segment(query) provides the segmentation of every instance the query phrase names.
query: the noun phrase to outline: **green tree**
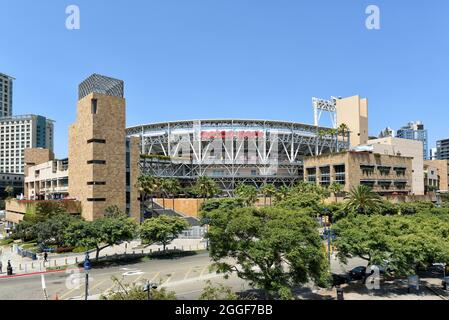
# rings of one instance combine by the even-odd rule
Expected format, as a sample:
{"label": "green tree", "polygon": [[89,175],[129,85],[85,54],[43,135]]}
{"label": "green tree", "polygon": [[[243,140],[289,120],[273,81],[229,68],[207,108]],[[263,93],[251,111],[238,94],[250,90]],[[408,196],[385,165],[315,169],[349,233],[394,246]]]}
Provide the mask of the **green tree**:
{"label": "green tree", "polygon": [[447,245],[448,241],[449,220],[443,216],[437,216],[427,213],[423,213],[412,216],[353,215],[338,221],[334,226],[337,237],[335,242],[340,260],[345,263],[347,258],[357,256],[367,261],[367,265],[379,265],[398,276],[405,276],[415,274],[418,268],[426,267],[435,262],[449,262],[449,249]]}
{"label": "green tree", "polygon": [[246,207],[247,206],[253,206],[256,202],[258,198],[258,191],[256,187],[254,186],[243,184],[239,184],[235,190],[235,195],[242,200]]}
{"label": "green tree", "polygon": [[[115,288],[109,293],[100,297],[101,300],[123,300],[127,301],[136,300],[148,300],[148,293],[144,291],[144,286],[133,283],[131,284],[126,284],[121,281],[118,278],[114,277],[112,278],[114,285],[115,283]],[[175,292],[171,291],[167,291],[164,287],[160,289],[151,289],[150,294],[150,300],[176,300]]]}
{"label": "green tree", "polygon": [[339,194],[343,191],[343,185],[339,183],[335,182],[334,182],[329,186],[329,190],[332,194],[333,193],[335,199],[335,203],[337,202],[337,198]]}
{"label": "green tree", "polygon": [[4,191],[8,194],[8,198],[12,198],[12,196],[14,192],[14,187],[10,185],[6,186],[4,190],[6,190]]}
{"label": "green tree", "polygon": [[63,202],[61,201],[40,201],[35,204],[34,210],[30,208],[26,213],[24,217],[24,220],[29,222],[36,223],[45,221],[54,216],[69,214]]}
{"label": "green tree", "polygon": [[145,204],[148,198],[149,197],[151,201],[151,209],[153,214],[154,212],[154,198],[155,194],[161,191],[161,179],[158,178],[153,176],[146,175],[142,175],[138,177],[137,187],[141,195],[141,202],[144,206],[146,210],[149,207]]}
{"label": "green tree", "polygon": [[163,184],[163,188],[167,195],[169,195],[172,199],[172,205],[174,211],[175,209],[175,197],[179,194],[182,189],[179,180],[175,178],[167,178],[169,179],[165,179]]}
{"label": "green tree", "polygon": [[[311,280],[323,286],[329,278],[328,267],[324,247],[320,238],[316,222],[306,215],[292,211],[274,207],[258,209],[251,207],[233,210],[215,210],[206,214],[210,222],[210,228],[207,236],[210,241],[210,255],[218,271],[227,274],[235,272],[237,276],[248,281],[255,286],[264,290],[268,297],[279,297],[283,299],[292,299],[292,289]],[[234,262],[229,262],[231,257]]]}
{"label": "green tree", "polygon": [[345,210],[355,213],[362,214],[370,214],[379,213],[381,200],[380,196],[367,186],[361,185],[360,186],[352,188],[349,194],[348,199],[345,205]]}
{"label": "green tree", "polygon": [[166,246],[172,242],[175,239],[185,230],[190,226],[184,219],[176,217],[166,216],[163,215],[158,217],[145,220],[143,224],[140,227],[139,233],[141,238],[143,242],[149,245],[156,243],[163,245],[163,250],[166,251]]}
{"label": "green tree", "polygon": [[275,195],[276,191],[276,187],[272,184],[265,184],[261,187],[260,191],[261,193],[264,197],[264,204],[266,207],[267,203],[267,198],[270,198],[270,207],[272,204],[272,197]]}
{"label": "green tree", "polygon": [[233,292],[231,288],[223,285],[224,284],[217,284],[215,287],[210,280],[208,280],[199,298],[199,300],[237,300],[239,299],[238,295],[234,292]]}
{"label": "green tree", "polygon": [[205,176],[199,176],[197,180],[194,187],[197,194],[205,200],[209,198],[212,198],[217,195],[220,191],[217,185],[213,179],[209,177]]}
{"label": "green tree", "polygon": [[35,224],[34,227],[35,232],[37,241],[45,246],[54,245],[61,247],[65,244],[65,239],[64,235],[66,230],[71,224],[78,223],[81,219],[77,216],[72,216],[68,214],[59,214],[48,219],[42,222]]}
{"label": "green tree", "polygon": [[137,227],[136,223],[133,219],[123,215],[119,216],[113,217],[106,217],[92,221],[94,222],[82,221],[69,225],[65,232],[66,244],[77,247],[95,248],[96,252],[96,260],[98,261],[100,251],[110,246],[119,244],[133,239],[135,235]]}
{"label": "green tree", "polygon": [[222,210],[230,210],[244,207],[244,204],[242,199],[238,198],[220,198],[218,199],[210,199],[203,203],[201,207],[201,212],[208,212],[219,209]]}
{"label": "green tree", "polygon": [[35,224],[35,223],[28,221],[25,220],[21,222],[13,229],[12,235],[12,239],[17,240],[21,240],[24,242],[26,242],[34,240],[37,238],[36,229],[34,228]]}
{"label": "green tree", "polygon": [[290,188],[286,186],[280,186],[282,187],[278,188],[275,194],[275,203],[277,203],[285,199],[290,193]]}

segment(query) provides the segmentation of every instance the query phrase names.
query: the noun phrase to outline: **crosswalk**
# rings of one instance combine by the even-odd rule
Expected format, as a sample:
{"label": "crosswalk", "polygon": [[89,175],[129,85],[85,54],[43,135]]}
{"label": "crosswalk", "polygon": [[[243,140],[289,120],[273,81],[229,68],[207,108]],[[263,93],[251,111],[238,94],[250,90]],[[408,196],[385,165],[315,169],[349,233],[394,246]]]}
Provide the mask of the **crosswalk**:
{"label": "crosswalk", "polygon": [[[89,280],[89,295],[94,296],[98,296],[113,291],[117,285],[112,279],[114,277],[118,278],[123,284],[135,284],[142,285],[147,282],[158,283],[160,287],[171,288],[191,282],[206,280],[218,276],[215,272],[211,272],[209,265],[198,265],[180,269],[173,268],[173,270],[154,271],[150,272],[136,268],[120,268],[120,270],[114,273],[96,274],[93,281]],[[59,299],[64,300],[80,299],[84,298],[85,280],[81,279],[79,287],[69,289],[59,295]]]}

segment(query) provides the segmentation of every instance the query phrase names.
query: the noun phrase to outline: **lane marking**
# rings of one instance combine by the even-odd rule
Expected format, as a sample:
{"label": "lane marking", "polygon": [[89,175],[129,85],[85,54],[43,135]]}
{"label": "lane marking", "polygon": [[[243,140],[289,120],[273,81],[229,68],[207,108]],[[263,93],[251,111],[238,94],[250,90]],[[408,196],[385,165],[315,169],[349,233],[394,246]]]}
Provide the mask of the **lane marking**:
{"label": "lane marking", "polygon": [[199,276],[200,277],[202,277],[203,276],[205,271],[207,270],[208,272],[209,265],[206,265],[201,272]]}
{"label": "lane marking", "polygon": [[106,280],[103,280],[99,282],[95,285],[91,287],[89,291],[92,290],[92,291],[108,280],[109,279],[104,279]]}
{"label": "lane marking", "polygon": [[188,278],[188,276],[193,269],[195,267],[190,267],[186,273],[184,277],[184,280]]}

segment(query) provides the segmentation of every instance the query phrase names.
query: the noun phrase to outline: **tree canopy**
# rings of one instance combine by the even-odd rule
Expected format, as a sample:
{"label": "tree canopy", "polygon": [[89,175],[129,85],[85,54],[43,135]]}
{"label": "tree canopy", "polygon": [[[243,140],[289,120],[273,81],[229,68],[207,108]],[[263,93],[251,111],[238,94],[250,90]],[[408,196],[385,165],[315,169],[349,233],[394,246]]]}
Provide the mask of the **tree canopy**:
{"label": "tree canopy", "polygon": [[[228,274],[234,272],[241,278],[248,280],[257,287],[265,290],[268,296],[273,296],[283,298],[292,298],[292,288],[312,280],[320,285],[324,285],[328,279],[328,267],[324,247],[319,235],[316,222],[307,215],[280,208],[271,207],[260,209],[250,207],[230,210],[215,210],[206,214],[210,222],[210,228],[207,236],[210,241],[210,254],[218,271]],[[232,258],[235,262],[230,262],[227,258]]]}
{"label": "tree canopy", "polygon": [[137,229],[137,225],[134,219],[130,218],[123,214],[120,215],[98,219],[92,222],[82,221],[69,225],[65,232],[65,237],[67,245],[91,248],[95,248],[96,252],[96,259],[98,260],[100,251],[108,246],[117,245],[125,241],[133,240]]}
{"label": "tree canopy", "polygon": [[139,233],[141,238],[144,243],[149,244],[153,244],[155,243],[162,244],[165,251],[167,245],[177,238],[181,232],[185,230],[190,226],[185,220],[181,218],[162,215],[158,217],[147,219],[140,227]]}
{"label": "tree canopy", "polygon": [[334,227],[337,237],[335,243],[338,249],[338,256],[344,263],[348,257],[357,256],[367,261],[367,265],[376,265],[381,266],[393,273],[400,276],[414,274],[418,268],[429,266],[431,263],[442,262],[449,263],[449,248],[447,244],[449,240],[449,219],[447,215],[436,215],[429,213],[421,213],[411,216],[383,216],[378,214],[369,216],[361,215],[352,215],[337,222]]}

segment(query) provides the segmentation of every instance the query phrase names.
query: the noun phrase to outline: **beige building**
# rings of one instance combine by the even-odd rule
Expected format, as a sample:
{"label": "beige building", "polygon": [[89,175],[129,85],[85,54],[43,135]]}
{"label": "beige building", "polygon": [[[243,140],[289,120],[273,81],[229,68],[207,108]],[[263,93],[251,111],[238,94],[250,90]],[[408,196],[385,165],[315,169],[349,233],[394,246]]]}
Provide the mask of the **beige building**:
{"label": "beige building", "polygon": [[368,140],[368,98],[361,98],[359,95],[351,97],[336,99],[336,112],[337,126],[340,126],[341,124],[345,124],[349,127],[350,133],[350,142],[351,146],[356,146],[361,144],[365,144]]}
{"label": "beige building", "polygon": [[415,195],[424,195],[424,172],[423,147],[421,141],[389,137],[384,138],[375,139],[367,141],[367,145],[372,147],[373,152],[386,155],[398,155],[412,158],[412,193]]}
{"label": "beige building", "polygon": [[440,182],[439,177],[439,172],[438,168],[430,164],[426,164],[426,161],[424,164],[424,183],[425,191],[426,193],[439,190],[439,186]]}
{"label": "beige building", "polygon": [[69,129],[69,158],[64,160],[55,160],[52,152],[45,149],[35,149],[27,150],[25,158],[26,166],[25,195],[28,200],[47,199],[51,200],[62,199],[69,199],[79,201],[82,217],[89,221],[103,217],[107,207],[115,205],[139,222],[141,217],[140,210],[139,193],[136,186],[137,180],[140,173],[139,168],[140,155],[138,138],[126,138],[125,121],[126,103],[123,97],[124,87],[123,81],[94,74],[81,83],[79,87],[79,97],[76,122]]}
{"label": "beige building", "polygon": [[390,155],[378,154],[370,152],[362,152],[351,151],[335,154],[329,154],[313,157],[307,157],[304,161],[304,178],[306,182],[312,183],[326,187],[335,182],[344,186],[343,190],[348,192],[354,187],[361,185],[365,185],[370,187],[375,191],[382,195],[389,195],[396,194],[407,195],[411,192],[412,182],[412,159],[408,157]]}
{"label": "beige building", "polygon": [[427,160],[425,161],[424,162],[425,166],[430,166],[436,168],[438,171],[438,179],[439,183],[438,185],[439,191],[445,192],[449,192],[449,160]]}

